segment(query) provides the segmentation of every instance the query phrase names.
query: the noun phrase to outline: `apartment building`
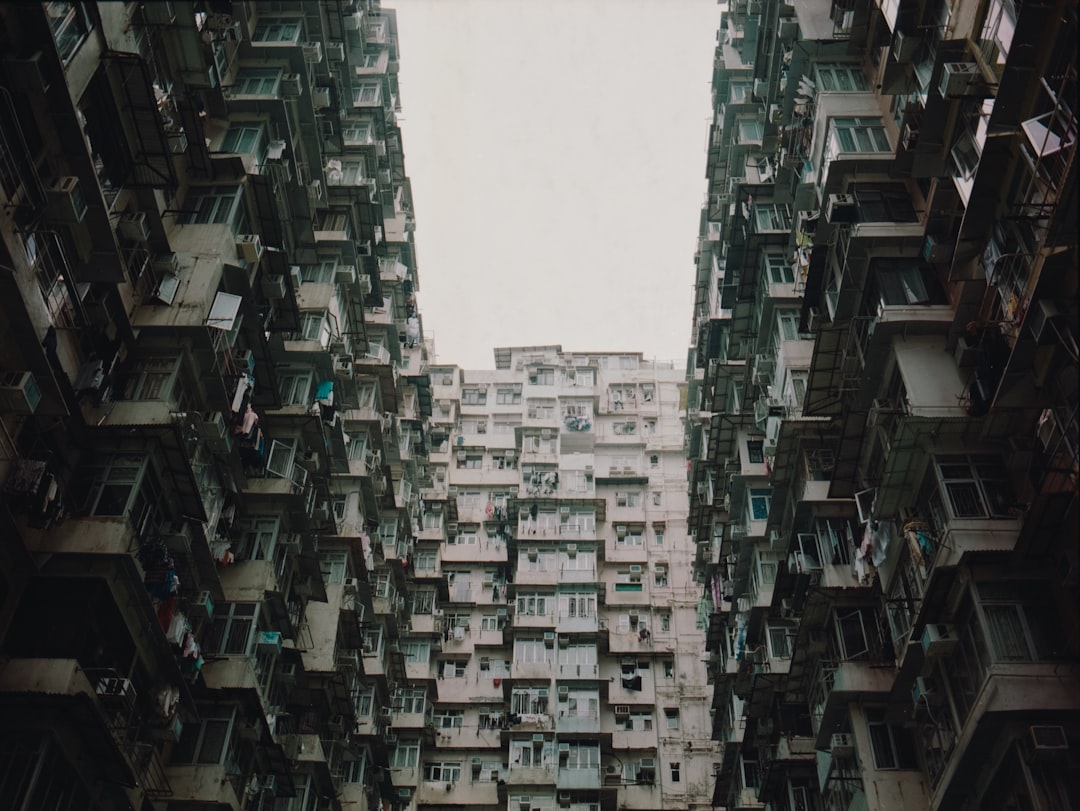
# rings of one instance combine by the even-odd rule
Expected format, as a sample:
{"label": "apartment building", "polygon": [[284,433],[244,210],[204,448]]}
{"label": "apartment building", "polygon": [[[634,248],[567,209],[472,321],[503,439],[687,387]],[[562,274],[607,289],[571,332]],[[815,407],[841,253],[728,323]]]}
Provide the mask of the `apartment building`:
{"label": "apartment building", "polygon": [[86,2],[9,3],[0,8],[0,172],[2,425],[0,539],[0,778],[5,807],[84,809],[272,809],[405,808],[389,774],[385,711],[407,676],[398,643],[407,625],[407,605],[375,595],[370,583],[406,584],[405,549],[420,521],[419,482],[425,470],[431,399],[420,315],[410,187],[400,146],[396,16],[375,2]]}
{"label": "apartment building", "polygon": [[723,13],[714,62],[713,99],[688,369],[689,527],[710,606],[708,635],[714,735],[724,745],[715,772],[713,804],[731,809],[1055,809],[1076,807],[1080,793],[1080,642],[1077,635],[1077,270],[1075,168],[1076,4],[949,0],[921,3],[736,0]]}
{"label": "apartment building", "polygon": [[411,628],[401,641],[410,687],[395,700],[391,776],[423,805],[590,811],[603,808],[703,807],[708,806],[714,749],[703,659],[707,615],[701,611],[701,586],[692,580],[692,549],[687,540],[682,414],[686,375],[673,365],[646,361],[637,353],[570,353],[555,345],[495,349],[495,370],[473,371],[442,364],[429,367],[432,390],[429,478],[422,483],[423,524],[406,570],[411,578]]}

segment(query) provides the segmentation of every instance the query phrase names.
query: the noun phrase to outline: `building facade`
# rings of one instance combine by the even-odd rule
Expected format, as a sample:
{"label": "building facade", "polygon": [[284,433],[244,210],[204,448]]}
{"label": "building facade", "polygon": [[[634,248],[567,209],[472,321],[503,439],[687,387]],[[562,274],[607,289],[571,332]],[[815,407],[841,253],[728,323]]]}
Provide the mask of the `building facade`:
{"label": "building facade", "polygon": [[1077,272],[1075,168],[1076,4],[996,1],[918,3],[737,0],[723,14],[715,56],[705,204],[702,210],[688,379],[689,525],[711,610],[708,638],[714,733],[724,748],[716,766],[713,804],[731,809],[1052,809],[1077,807],[1080,734],[1077,616]]}
{"label": "building facade", "polygon": [[396,118],[398,48],[395,15],[374,3],[45,2],[0,7],[3,60],[0,112],[3,422],[0,552],[0,778],[6,808],[312,809],[406,806],[393,782],[384,737],[392,699],[407,679],[398,643],[409,614],[403,600],[379,599],[368,584],[388,578],[404,588],[406,549],[420,518],[419,482],[426,460],[430,401],[409,190]]}

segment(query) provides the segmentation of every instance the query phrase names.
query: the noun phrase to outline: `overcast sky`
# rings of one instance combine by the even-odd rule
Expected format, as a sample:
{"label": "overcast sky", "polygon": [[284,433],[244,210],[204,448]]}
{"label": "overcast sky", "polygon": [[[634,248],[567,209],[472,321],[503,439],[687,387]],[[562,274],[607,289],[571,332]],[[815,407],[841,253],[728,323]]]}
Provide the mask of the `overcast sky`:
{"label": "overcast sky", "polygon": [[414,197],[420,308],[426,336],[434,338],[438,361],[478,369],[494,368],[493,347],[561,343],[566,350],[640,351],[650,358],[685,362],[691,326],[693,257],[703,199],[712,58],[720,12],[713,0],[384,0],[398,14],[403,145]]}

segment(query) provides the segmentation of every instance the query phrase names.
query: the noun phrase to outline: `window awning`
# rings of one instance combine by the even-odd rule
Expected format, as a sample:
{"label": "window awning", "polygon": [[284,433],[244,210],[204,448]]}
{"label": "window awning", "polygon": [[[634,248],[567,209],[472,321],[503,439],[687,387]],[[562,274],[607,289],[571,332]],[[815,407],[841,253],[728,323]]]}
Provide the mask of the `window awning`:
{"label": "window awning", "polygon": [[234,294],[218,292],[215,298],[205,323],[209,327],[225,331],[230,331],[234,328],[242,303],[242,297]]}

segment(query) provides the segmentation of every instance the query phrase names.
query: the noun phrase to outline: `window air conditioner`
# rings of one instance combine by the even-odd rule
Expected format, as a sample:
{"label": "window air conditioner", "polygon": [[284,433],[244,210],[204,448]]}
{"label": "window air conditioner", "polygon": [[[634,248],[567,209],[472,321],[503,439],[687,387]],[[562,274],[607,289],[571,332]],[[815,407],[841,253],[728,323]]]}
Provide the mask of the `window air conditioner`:
{"label": "window air conditioner", "polygon": [[642,571],[642,566],[638,564],[634,564],[629,566],[629,572],[632,574],[640,574]]}
{"label": "window air conditioner", "polygon": [[345,58],[345,52],[344,43],[339,41],[327,41],[324,45],[327,58],[331,61],[336,62],[342,62]]}
{"label": "window air conditioner", "polygon": [[259,262],[263,251],[263,247],[259,235],[253,234],[242,234],[237,236],[237,240],[235,244],[238,258],[248,263],[255,264]]}
{"label": "window air conditioner", "polygon": [[148,218],[144,211],[123,213],[118,223],[117,230],[124,239],[139,242],[146,242],[150,235]]}
{"label": "window air conditioner", "polygon": [[939,86],[939,93],[946,98],[960,96],[969,95],[980,79],[981,75],[977,64],[973,62],[953,62],[944,64]]}
{"label": "window air conditioner", "polygon": [[295,98],[300,96],[302,92],[302,80],[300,74],[296,73],[287,73],[282,75],[280,85],[281,94],[285,97],[290,98]]}
{"label": "window air conditioner", "polygon": [[858,214],[856,201],[853,195],[845,194],[831,194],[828,199],[826,209],[826,220],[830,223],[853,223],[857,218]]}
{"label": "window air conditioner", "polygon": [[914,56],[920,41],[920,38],[912,34],[908,34],[898,30],[895,35],[892,50],[892,55],[895,61],[899,63],[909,62]]}
{"label": "window air conditioner", "polygon": [[25,415],[33,414],[40,403],[41,397],[41,391],[33,374],[28,371],[6,371],[0,373],[0,403],[7,412]]}
{"label": "window air conditioner", "polygon": [[1068,758],[1069,744],[1065,728],[1059,725],[1034,725],[1028,728],[1028,737],[1026,745],[1028,763],[1052,763],[1061,762]]}
{"label": "window air conditioner", "polygon": [[212,597],[209,591],[201,591],[191,602],[188,607],[187,612],[188,617],[195,621],[207,621],[212,619],[214,611],[214,605]]}
{"label": "window air conditioner", "polygon": [[576,557],[578,550],[577,544],[568,544],[566,548],[566,552],[568,557],[572,558]]}
{"label": "window air conditioner", "polygon": [[565,808],[569,808],[571,804],[571,795],[569,791],[559,791],[558,794],[558,802],[561,807]]}
{"label": "window air conditioner", "polygon": [[330,87],[326,86],[317,86],[312,89],[312,102],[315,109],[320,110],[330,107],[332,98],[332,92]]}
{"label": "window air conditioner", "polygon": [[544,632],[544,641],[545,645],[550,647],[554,645],[555,637],[554,632]]}
{"label": "window air conditioner", "polygon": [[534,733],[531,740],[534,745],[542,745],[544,742],[544,735],[541,733]]}
{"label": "window air conditioner", "polygon": [[926,625],[921,640],[923,651],[926,657],[937,657],[950,654],[955,648],[958,642],[956,631],[953,625],[942,623],[931,623]]}
{"label": "window air conditioner", "polygon": [[64,176],[56,179],[47,186],[47,194],[49,202],[49,213],[52,218],[60,222],[73,223],[81,222],[87,210],[87,205],[79,188],[78,178],[74,176]]}
{"label": "window air conditioner", "polygon": [[302,47],[305,60],[311,62],[318,63],[322,61],[323,57],[322,43],[319,41],[309,41],[304,43]]}
{"label": "window air conditioner", "polygon": [[831,736],[830,749],[833,757],[851,757],[854,753],[854,746],[853,735],[846,733],[835,733]]}

